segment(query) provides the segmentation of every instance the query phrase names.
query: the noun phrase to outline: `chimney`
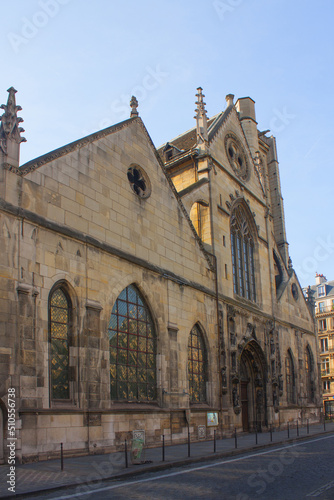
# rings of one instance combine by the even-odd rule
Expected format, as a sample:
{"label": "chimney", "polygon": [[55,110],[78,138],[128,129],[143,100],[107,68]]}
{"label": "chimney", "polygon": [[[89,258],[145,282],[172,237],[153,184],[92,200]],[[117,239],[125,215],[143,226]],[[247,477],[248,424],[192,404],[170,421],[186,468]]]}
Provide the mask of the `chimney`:
{"label": "chimney", "polygon": [[239,114],[239,118],[246,137],[251,151],[252,157],[255,157],[255,152],[259,149],[258,140],[258,135],[256,118],[255,111],[255,102],[249,96],[244,98],[239,98],[236,103],[235,106]]}
{"label": "chimney", "polygon": [[315,279],[316,285],[319,285],[323,283],[327,282],[327,281],[326,277],[322,274],[320,274],[316,273]]}

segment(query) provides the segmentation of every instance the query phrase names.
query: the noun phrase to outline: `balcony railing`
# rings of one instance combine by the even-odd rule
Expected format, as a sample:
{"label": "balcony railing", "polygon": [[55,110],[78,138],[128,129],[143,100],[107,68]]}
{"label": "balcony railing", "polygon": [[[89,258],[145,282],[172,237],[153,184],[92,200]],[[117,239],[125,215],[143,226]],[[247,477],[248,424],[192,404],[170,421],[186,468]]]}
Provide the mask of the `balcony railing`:
{"label": "balcony railing", "polygon": [[315,311],[316,314],[320,314],[332,312],[334,313],[334,305],[329,305],[331,306],[321,307],[321,308],[318,306]]}

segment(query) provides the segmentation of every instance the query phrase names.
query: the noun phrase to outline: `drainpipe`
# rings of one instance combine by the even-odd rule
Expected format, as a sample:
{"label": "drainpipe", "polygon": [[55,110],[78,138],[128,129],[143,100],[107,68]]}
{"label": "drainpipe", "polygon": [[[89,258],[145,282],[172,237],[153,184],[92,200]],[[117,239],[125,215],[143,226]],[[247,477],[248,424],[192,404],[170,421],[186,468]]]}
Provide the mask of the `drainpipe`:
{"label": "drainpipe", "polygon": [[214,233],[213,214],[213,209],[212,182],[212,163],[210,157],[210,161],[208,167],[209,189],[210,220],[211,238],[212,256],[214,261],[215,273],[215,290],[216,310],[216,314],[218,341],[218,364],[219,392],[219,396],[220,410],[222,410],[222,399],[221,395],[222,391],[220,373],[221,375],[221,367],[220,344],[220,330],[219,323],[220,325],[219,316],[219,300],[218,277],[218,268],[217,257],[215,253]]}

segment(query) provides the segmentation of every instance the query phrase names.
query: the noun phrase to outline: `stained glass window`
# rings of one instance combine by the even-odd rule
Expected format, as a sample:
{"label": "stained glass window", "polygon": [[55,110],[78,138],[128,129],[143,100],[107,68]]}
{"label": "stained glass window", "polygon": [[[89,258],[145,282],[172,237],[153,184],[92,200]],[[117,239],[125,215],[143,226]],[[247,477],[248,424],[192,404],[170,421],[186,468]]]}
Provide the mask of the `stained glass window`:
{"label": "stained glass window", "polygon": [[292,356],[290,350],[289,350],[287,354],[286,361],[286,381],[287,399],[288,403],[295,403],[295,378],[293,361]]}
{"label": "stained glass window", "polygon": [[191,331],[189,336],[188,347],[188,368],[189,390],[189,394],[190,402],[197,403],[206,402],[207,365],[207,359],[205,346],[203,336],[198,326],[196,324]]}
{"label": "stained glass window", "polygon": [[306,349],[305,363],[306,387],[306,395],[309,402],[313,402],[314,396],[314,388],[312,379],[313,375],[313,359],[311,351],[309,346],[307,346]]}
{"label": "stained glass window", "polygon": [[51,386],[51,398],[63,400],[70,398],[69,383],[69,335],[70,313],[70,302],[64,291],[60,287],[51,294],[49,302],[50,346],[50,364]]}
{"label": "stained glass window", "polygon": [[134,285],[130,285],[122,291],[113,307],[108,328],[110,356],[110,369],[111,399],[116,400],[139,401],[152,401],[156,399],[156,337],[153,322],[148,308],[142,296]]}
{"label": "stained glass window", "polygon": [[238,205],[233,211],[231,218],[231,246],[232,262],[233,280],[234,292],[239,295],[248,299],[254,302],[256,301],[255,272],[254,259],[254,241],[249,226],[245,211],[242,205]]}

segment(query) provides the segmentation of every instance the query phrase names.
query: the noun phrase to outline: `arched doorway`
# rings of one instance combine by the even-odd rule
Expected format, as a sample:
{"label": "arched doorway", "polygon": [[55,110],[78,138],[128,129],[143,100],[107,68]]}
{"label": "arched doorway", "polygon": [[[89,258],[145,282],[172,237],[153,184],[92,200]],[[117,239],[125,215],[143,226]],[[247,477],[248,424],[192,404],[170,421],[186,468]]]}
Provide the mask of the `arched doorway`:
{"label": "arched doorway", "polygon": [[260,432],[263,427],[267,425],[267,412],[266,389],[266,367],[265,358],[262,349],[256,341],[252,340],[245,345],[241,354],[240,361],[240,398],[241,406],[243,431],[247,432],[256,429]]}

